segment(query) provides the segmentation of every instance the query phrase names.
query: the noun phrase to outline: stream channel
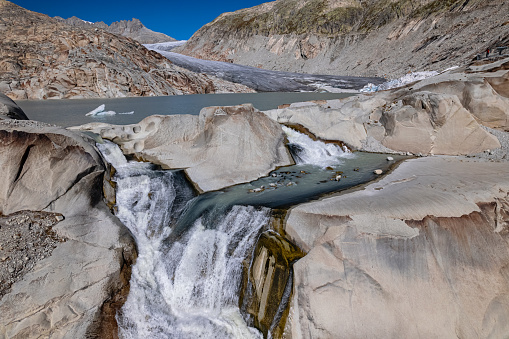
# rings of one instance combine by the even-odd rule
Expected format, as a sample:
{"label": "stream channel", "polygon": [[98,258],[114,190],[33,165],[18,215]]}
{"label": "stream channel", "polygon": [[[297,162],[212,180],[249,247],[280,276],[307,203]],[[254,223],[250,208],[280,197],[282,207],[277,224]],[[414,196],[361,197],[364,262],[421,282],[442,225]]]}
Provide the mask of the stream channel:
{"label": "stream channel", "polygon": [[[261,234],[269,230],[273,209],[284,209],[296,204],[318,198],[326,194],[343,190],[375,179],[374,170],[379,168],[385,171],[403,157],[393,156],[394,161],[388,161],[385,154],[352,153],[335,144],[312,140],[307,136],[289,128],[283,127],[289,141],[288,146],[297,165],[279,168],[263,178],[217,191],[197,195],[182,171],[161,169],[151,164],[127,160],[115,144],[108,142],[97,145],[105,158],[117,170],[113,179],[117,184],[115,214],[132,232],[139,251],[137,261],[133,267],[128,299],[117,315],[120,338],[256,338],[271,337],[271,331],[264,333],[254,327],[253,318],[238,306],[243,270],[243,263],[252,253]],[[280,320],[285,307],[279,307],[275,322]],[[289,280],[285,289],[291,292],[291,280]],[[286,305],[287,300],[277,300],[277,304]],[[289,299],[286,292],[281,299]]]}

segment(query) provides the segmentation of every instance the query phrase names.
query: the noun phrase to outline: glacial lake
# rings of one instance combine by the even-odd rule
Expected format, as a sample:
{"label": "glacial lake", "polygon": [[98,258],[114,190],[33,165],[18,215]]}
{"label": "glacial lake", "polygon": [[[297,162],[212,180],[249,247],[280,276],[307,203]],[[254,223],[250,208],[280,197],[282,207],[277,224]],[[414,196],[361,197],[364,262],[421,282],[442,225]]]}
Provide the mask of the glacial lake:
{"label": "glacial lake", "polygon": [[[120,125],[137,123],[148,116],[156,114],[166,115],[181,114],[187,114],[198,115],[202,107],[238,105],[251,102],[258,110],[265,110],[274,109],[283,104],[314,100],[341,99],[355,94],[345,93],[291,92],[293,93],[270,92],[268,93],[257,93],[203,94],[153,97],[145,97],[85,99],[16,100],[16,102],[30,119],[58,125],[65,127],[81,125],[92,122],[102,122]],[[116,115],[86,116],[87,113],[95,109],[104,103],[106,111],[115,111]],[[133,114],[121,114],[133,112]]]}

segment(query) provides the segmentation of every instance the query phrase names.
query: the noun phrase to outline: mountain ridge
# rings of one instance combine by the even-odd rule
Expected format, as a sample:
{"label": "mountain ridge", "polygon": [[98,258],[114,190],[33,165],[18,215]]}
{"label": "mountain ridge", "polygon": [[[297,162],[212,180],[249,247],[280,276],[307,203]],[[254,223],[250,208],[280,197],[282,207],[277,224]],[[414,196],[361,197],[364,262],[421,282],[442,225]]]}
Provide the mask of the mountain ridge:
{"label": "mountain ridge", "polygon": [[58,16],[54,18],[61,22],[63,22],[72,26],[103,29],[111,33],[120,35],[131,38],[143,44],[150,44],[164,42],[175,41],[177,40],[163,33],[153,31],[147,28],[139,19],[133,18],[130,20],[123,20],[111,23],[111,26],[101,21],[99,22],[91,22],[83,20],[75,16],[65,19]]}
{"label": "mountain ridge", "polygon": [[483,1],[479,0],[421,0],[417,1],[403,0],[278,0],[257,6],[223,14],[198,30],[178,52],[198,58],[230,62],[273,70],[319,74],[362,76],[382,76],[399,77],[410,71],[436,70],[440,71],[452,66],[464,64],[489,47],[509,44],[509,5],[506,1],[496,0]]}

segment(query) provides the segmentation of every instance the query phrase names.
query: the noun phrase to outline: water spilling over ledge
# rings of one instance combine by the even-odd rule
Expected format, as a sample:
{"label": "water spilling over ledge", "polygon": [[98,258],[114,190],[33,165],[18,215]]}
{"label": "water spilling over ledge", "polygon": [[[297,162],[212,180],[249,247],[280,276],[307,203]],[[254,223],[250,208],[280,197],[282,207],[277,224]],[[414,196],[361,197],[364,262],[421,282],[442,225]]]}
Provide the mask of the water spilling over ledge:
{"label": "water spilling over ledge", "polygon": [[[297,131],[284,127],[289,142],[295,146],[293,154],[297,164],[274,171],[267,177],[252,182],[197,196],[181,171],[162,170],[151,164],[127,160],[117,145],[109,142],[97,145],[105,157],[116,169],[116,215],[130,229],[136,240],[139,251],[138,261],[133,268],[130,293],[124,306],[117,316],[121,335],[125,338],[187,338],[192,337],[259,338],[283,331],[292,284],[291,276],[293,262],[304,255],[299,249],[275,232],[271,231],[272,208],[291,205],[314,198],[322,194],[347,188],[374,178],[373,168],[388,168],[391,164],[384,155],[352,153],[336,145],[313,140]],[[353,164],[362,164],[362,169]]]}

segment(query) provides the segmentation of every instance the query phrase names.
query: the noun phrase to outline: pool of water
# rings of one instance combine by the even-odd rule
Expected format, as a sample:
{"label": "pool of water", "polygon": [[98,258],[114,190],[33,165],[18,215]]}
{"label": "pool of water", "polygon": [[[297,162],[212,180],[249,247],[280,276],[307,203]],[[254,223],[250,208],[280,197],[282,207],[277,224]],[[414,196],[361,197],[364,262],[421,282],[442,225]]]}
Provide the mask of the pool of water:
{"label": "pool of water", "polygon": [[[17,103],[30,119],[59,125],[64,127],[75,126],[93,122],[102,122],[120,125],[137,123],[148,116],[156,114],[168,115],[177,114],[190,114],[197,115],[203,107],[237,105],[251,102],[258,110],[267,110],[276,108],[282,104],[314,100],[340,99],[353,95],[349,93],[324,93],[302,92],[300,93],[258,93],[206,94],[155,97],[81,99],[35,100],[18,100]],[[116,115],[90,116],[85,115],[104,103],[106,111],[115,111]],[[133,114],[120,114],[133,112]]]}

